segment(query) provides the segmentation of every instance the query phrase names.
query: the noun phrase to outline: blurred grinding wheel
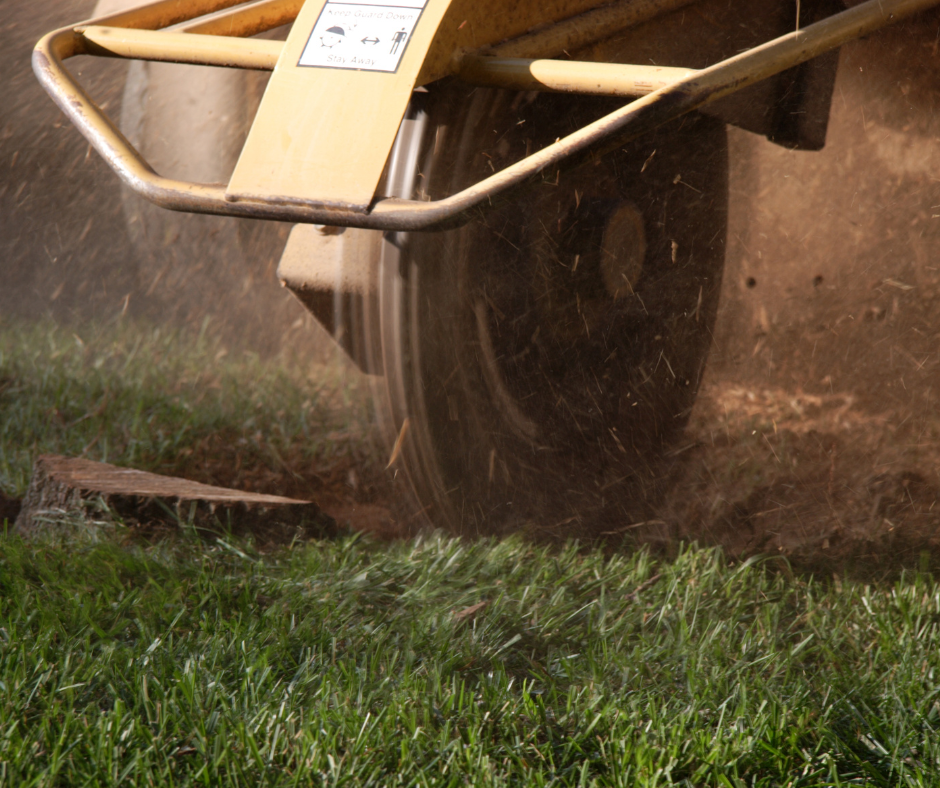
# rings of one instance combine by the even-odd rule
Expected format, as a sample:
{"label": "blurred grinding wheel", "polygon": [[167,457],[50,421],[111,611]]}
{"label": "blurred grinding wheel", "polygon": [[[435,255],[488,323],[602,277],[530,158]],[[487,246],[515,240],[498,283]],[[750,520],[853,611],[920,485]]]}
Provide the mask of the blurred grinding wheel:
{"label": "blurred grinding wheel", "polygon": [[[397,473],[406,477],[422,514],[463,534],[498,533],[523,527],[549,537],[590,536],[616,523],[623,525],[655,485],[658,463],[688,421],[704,369],[718,304],[727,226],[727,138],[723,123],[694,113],[641,139],[563,169],[544,172],[540,182],[505,199],[460,228],[442,232],[387,235],[378,255],[375,284],[360,326],[371,370],[385,375],[376,392],[377,409]],[[617,107],[609,100],[436,85],[416,95],[389,164],[389,194],[435,200],[458,191]]]}

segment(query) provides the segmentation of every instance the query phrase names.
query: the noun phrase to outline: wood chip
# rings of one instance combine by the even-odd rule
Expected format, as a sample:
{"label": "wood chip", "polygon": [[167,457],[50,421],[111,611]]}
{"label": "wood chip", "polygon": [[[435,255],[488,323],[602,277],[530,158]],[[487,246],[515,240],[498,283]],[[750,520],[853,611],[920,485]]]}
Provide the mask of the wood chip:
{"label": "wood chip", "polygon": [[473,618],[478,612],[482,610],[490,604],[490,600],[485,600],[481,602],[458,611],[454,611],[453,615],[454,621],[462,621]]}

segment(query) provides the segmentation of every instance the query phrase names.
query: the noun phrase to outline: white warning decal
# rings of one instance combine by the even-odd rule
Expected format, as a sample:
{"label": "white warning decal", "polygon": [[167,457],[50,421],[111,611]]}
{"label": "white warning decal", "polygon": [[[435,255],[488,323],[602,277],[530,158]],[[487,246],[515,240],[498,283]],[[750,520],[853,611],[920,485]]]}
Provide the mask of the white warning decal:
{"label": "white warning decal", "polygon": [[320,67],[387,72],[396,72],[427,0],[398,0],[393,6],[386,0],[358,0],[354,2],[336,2],[328,0],[322,10],[299,61],[300,66]]}

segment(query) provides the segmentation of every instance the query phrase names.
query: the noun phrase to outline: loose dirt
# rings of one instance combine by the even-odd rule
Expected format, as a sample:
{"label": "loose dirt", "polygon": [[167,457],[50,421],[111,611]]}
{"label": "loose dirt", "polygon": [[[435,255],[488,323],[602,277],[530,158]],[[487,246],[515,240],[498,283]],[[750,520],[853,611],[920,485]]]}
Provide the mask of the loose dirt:
{"label": "loose dirt", "polygon": [[[926,568],[940,559],[940,418],[912,419],[909,409],[874,412],[852,393],[815,394],[776,387],[751,385],[713,375],[703,388],[686,434],[668,457],[658,499],[640,522],[627,522],[600,536],[611,546],[641,543],[668,554],[687,541],[721,546],[733,559],[760,554],[785,556],[794,567],[827,575],[847,573],[866,577],[891,575],[901,568]],[[405,504],[392,475],[372,453],[357,453],[314,464],[298,452],[278,465],[242,461],[234,444],[221,438],[199,446],[178,470],[187,477],[253,491],[313,499],[341,526],[385,540],[414,535],[424,524]]]}
{"label": "loose dirt", "polygon": [[780,554],[805,567],[838,572],[851,567],[866,574],[922,564],[940,548],[940,493],[935,472],[940,455],[934,432],[913,435],[904,427],[904,413],[871,414],[850,394],[813,395],[766,388],[749,388],[725,383],[707,386],[671,471],[673,493],[658,511],[660,522],[638,527],[637,538],[654,542],[694,540],[721,545],[730,555]]}

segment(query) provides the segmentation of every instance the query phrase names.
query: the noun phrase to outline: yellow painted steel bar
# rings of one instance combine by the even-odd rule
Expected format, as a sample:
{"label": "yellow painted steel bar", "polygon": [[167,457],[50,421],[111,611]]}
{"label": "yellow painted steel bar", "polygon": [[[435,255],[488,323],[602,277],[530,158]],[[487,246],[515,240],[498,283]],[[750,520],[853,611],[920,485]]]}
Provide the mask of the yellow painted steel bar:
{"label": "yellow painted steel bar", "polygon": [[378,201],[368,213],[312,205],[282,204],[272,199],[226,200],[224,185],[194,184],[158,176],[64,68],[63,59],[86,53],[84,41],[71,27],[48,34],[37,45],[33,55],[34,72],[57,104],[128,186],[160,206],[176,210],[387,230],[419,230],[456,224],[470,210],[500,194],[531,179],[570,156],[587,153],[613,138],[620,142],[634,138],[699,107],[905,17],[940,4],[940,0],[870,0],[796,32],[781,37],[708,68],[639,99],[456,194],[442,200],[425,202],[391,198]]}
{"label": "yellow painted steel bar", "polygon": [[249,37],[272,29],[293,22],[304,3],[304,0],[262,0],[242,8],[237,8],[216,14],[208,19],[191,22],[181,25],[178,29],[184,32],[208,35],[243,37]]}
{"label": "yellow painted steel bar", "polygon": [[[572,61],[514,59],[467,55],[461,61],[460,78],[470,83],[522,90],[536,90],[632,97],[645,95],[695,73],[691,69]],[[188,32],[168,32],[94,25],[75,28],[89,44],[88,53],[94,55],[158,61],[264,70],[273,70],[283,48],[283,41],[236,38],[241,32],[224,35]],[[255,28],[251,17],[247,14],[244,20],[251,29]],[[295,6],[298,0],[288,0]]]}
{"label": "yellow painted steel bar", "polygon": [[626,65],[577,61],[535,60],[478,56],[466,56],[460,60],[459,78],[469,83],[522,90],[530,90],[631,97],[643,96],[695,74],[693,69],[666,67]]}
{"label": "yellow painted steel bar", "polygon": [[89,21],[89,24],[157,30],[191,20],[195,18],[246,3],[249,0],[185,0],[158,0],[153,3],[129,10],[115,13]]}
{"label": "yellow painted steel bar", "polygon": [[282,51],[283,43],[279,41],[237,38],[222,36],[144,30],[102,26],[89,26],[75,29],[84,37],[88,54],[136,59],[263,70],[273,70]]}

